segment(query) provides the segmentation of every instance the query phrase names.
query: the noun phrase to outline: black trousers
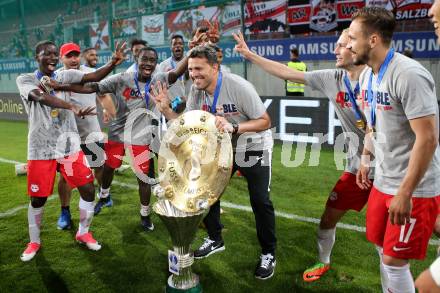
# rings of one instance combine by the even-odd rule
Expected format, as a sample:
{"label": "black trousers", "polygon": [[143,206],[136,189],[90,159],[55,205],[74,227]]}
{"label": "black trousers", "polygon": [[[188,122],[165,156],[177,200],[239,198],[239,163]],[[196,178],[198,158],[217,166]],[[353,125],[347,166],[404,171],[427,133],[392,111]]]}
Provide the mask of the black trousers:
{"label": "black trousers", "polygon": [[[247,181],[250,201],[255,218],[257,235],[263,254],[272,253],[274,256],[276,247],[275,224],[275,219],[274,208],[269,196],[271,173],[271,151],[247,151],[246,153],[234,154],[234,162],[232,176],[238,169]],[[223,227],[220,220],[220,201],[212,205],[209,212],[203,221],[208,231],[209,238],[216,241],[222,240],[221,231]],[[250,167],[249,162],[256,162]],[[244,157],[245,164],[242,163]]]}

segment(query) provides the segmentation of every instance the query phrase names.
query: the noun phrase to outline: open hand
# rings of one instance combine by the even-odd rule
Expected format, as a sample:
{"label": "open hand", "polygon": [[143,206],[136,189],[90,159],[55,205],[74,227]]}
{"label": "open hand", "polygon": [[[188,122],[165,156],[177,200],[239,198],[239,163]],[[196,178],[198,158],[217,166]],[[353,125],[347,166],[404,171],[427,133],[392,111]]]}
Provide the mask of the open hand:
{"label": "open hand", "polygon": [[222,131],[223,132],[227,132],[231,133],[235,130],[234,129],[231,123],[228,122],[225,118],[220,116],[216,116],[215,119],[215,124],[218,130]]}
{"label": "open hand", "polygon": [[206,32],[209,41],[211,44],[215,44],[219,42],[220,37],[219,30],[219,24],[218,20],[216,20],[212,23],[207,20],[204,20],[203,22],[203,26],[206,26],[208,29],[207,34]]}
{"label": "open hand", "polygon": [[168,97],[167,85],[164,83],[163,85],[159,80],[154,87],[154,84],[151,89],[150,98],[155,102],[156,106],[161,113],[171,110],[170,105],[170,101]]}
{"label": "open hand", "polygon": [[76,115],[82,118],[84,118],[84,116],[91,115],[96,115],[95,109],[97,108],[93,106],[85,107],[82,108],[76,105],[72,105],[71,109],[74,113]]}
{"label": "open hand", "polygon": [[202,45],[208,42],[208,38],[207,33],[202,33],[200,28],[197,28],[196,32],[193,38],[189,43],[189,48],[191,49],[197,46]]}
{"label": "open hand", "polygon": [[234,48],[234,50],[242,55],[246,58],[252,53],[245,42],[243,34],[239,31],[236,33],[232,33],[232,34],[234,38],[237,43]]}
{"label": "open hand", "polygon": [[126,43],[125,41],[121,43],[117,42],[115,42],[115,52],[113,52],[112,59],[114,65],[118,65],[125,61],[127,58],[127,54]]}

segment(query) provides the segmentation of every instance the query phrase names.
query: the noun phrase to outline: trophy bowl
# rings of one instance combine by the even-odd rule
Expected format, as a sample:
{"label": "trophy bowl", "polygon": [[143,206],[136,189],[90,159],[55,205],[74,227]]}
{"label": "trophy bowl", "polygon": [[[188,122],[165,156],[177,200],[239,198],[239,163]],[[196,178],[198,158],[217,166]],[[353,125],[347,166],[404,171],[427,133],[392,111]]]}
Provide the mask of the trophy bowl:
{"label": "trophy bowl", "polygon": [[168,251],[169,271],[173,274],[168,278],[167,292],[201,292],[198,276],[191,272],[191,268],[194,258],[190,247],[200,223],[209,210],[209,207],[219,199],[226,187],[231,175],[233,162],[233,154],[230,134],[219,131],[215,125],[215,116],[207,112],[198,110],[187,112],[173,120],[162,140],[158,158],[159,184],[154,187],[153,192],[158,198],[153,209],[166,226],[170,234],[174,249]]}

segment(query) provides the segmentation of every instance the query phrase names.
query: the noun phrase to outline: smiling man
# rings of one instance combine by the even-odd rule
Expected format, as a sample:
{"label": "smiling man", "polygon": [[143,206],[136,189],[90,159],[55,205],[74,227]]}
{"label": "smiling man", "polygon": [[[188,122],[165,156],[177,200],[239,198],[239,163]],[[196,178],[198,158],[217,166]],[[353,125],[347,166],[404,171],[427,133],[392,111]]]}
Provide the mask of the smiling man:
{"label": "smiling man", "polygon": [[[104,149],[104,135],[101,131],[97,115],[84,117],[76,117],[76,122],[81,141],[81,148],[87,159],[88,163],[94,170],[95,176],[99,185],[101,185],[102,168],[105,158]],[[94,72],[96,70],[80,64],[80,59],[81,49],[76,43],[65,43],[60,48],[60,55],[63,67],[56,71],[54,75],[61,74],[64,70],[76,69],[86,73]],[[70,203],[71,195],[71,189],[62,176],[58,184],[58,189],[61,205],[61,213],[57,223],[58,229],[70,229],[71,225]],[[75,104],[82,107],[92,107],[96,108],[96,102],[97,98],[96,94],[79,94],[71,92],[66,92],[65,94]],[[114,105],[110,96],[99,96],[102,105]],[[107,109],[109,112],[115,109]]]}
{"label": "smiling man", "polygon": [[[151,183],[148,179],[150,161],[153,157],[150,153],[152,144],[157,142],[157,129],[153,121],[159,117],[154,103],[150,98],[150,91],[151,85],[159,81],[168,86],[174,83],[186,69],[187,59],[183,60],[176,69],[165,73],[154,73],[157,65],[157,51],[150,47],[140,49],[137,61],[137,68],[133,71],[122,72],[111,76],[98,83],[93,83],[85,85],[62,85],[62,90],[86,93],[96,92],[100,94],[111,93],[116,97],[117,107],[116,117],[109,125],[108,141],[105,145],[105,151],[107,158],[104,165],[102,185],[98,196],[99,200],[95,207],[95,215],[100,213],[103,207],[108,205],[111,200],[110,189],[115,169],[121,166],[125,150],[128,148],[137,178],[139,189],[140,203],[141,207],[140,211],[141,225],[145,231],[155,230],[150,218],[151,208],[150,210]],[[158,152],[158,145],[154,146],[154,151]]]}
{"label": "smiling man", "polygon": [[35,72],[21,75],[17,77],[17,85],[29,117],[28,154],[28,193],[30,197],[30,204],[28,210],[28,217],[30,241],[26,249],[21,256],[21,261],[29,261],[35,256],[41,245],[40,238],[40,228],[42,219],[43,209],[48,196],[52,195],[57,169],[71,188],[78,188],[80,195],[79,207],[80,213],[79,228],[75,238],[92,250],[99,250],[101,247],[89,231],[89,227],[93,218],[94,180],[91,170],[85,162],[84,154],[80,148],[80,140],[74,118],[74,114],[81,117],[92,114],[94,107],[81,108],[70,101],[70,97],[63,92],[55,91],[49,88],[44,80],[49,77],[61,83],[68,83],[72,82],[81,83],[99,81],[124,60],[124,46],[116,45],[117,49],[110,62],[95,72],[86,74],[77,70],[66,70],[55,75],[56,66],[59,60],[58,50],[54,43],[49,41],[44,41],[36,45],[35,52],[35,58],[38,64],[38,68]]}
{"label": "smiling man", "polygon": [[[439,114],[434,80],[429,72],[418,62],[394,51],[390,46],[396,23],[394,16],[390,11],[377,7],[364,7],[353,14],[349,30],[349,42],[347,46],[352,52],[354,64],[367,64],[370,68],[362,73],[359,80],[363,97],[367,102],[364,110],[368,123],[368,131],[373,138],[375,157],[383,160],[376,160],[374,184],[369,197],[366,224],[366,238],[384,252],[380,260],[380,269],[383,292],[415,292],[414,284],[409,265],[409,259],[425,259],[429,239],[432,234],[440,202],[440,150],[438,146],[438,134]],[[359,187],[365,187],[370,166],[363,161],[358,172]],[[367,159],[373,150],[364,148],[363,155]],[[377,140],[382,136],[386,141]]]}
{"label": "smiling man", "polygon": [[130,49],[132,54],[133,64],[126,70],[129,71],[135,71],[137,67],[137,61],[139,53],[141,49],[147,47],[147,45],[148,45],[146,41],[141,39],[132,39],[130,42]]}
{"label": "smiling man", "polygon": [[[210,46],[200,46],[191,50],[188,63],[188,69],[193,83],[187,104],[186,111],[197,110],[203,110],[216,115],[216,125],[220,130],[231,132],[234,155],[233,174],[238,169],[248,182],[248,190],[253,211],[255,216],[257,236],[261,247],[261,254],[255,270],[254,277],[261,279],[267,279],[273,276],[276,264],[275,255],[276,242],[274,209],[269,196],[271,173],[271,157],[273,144],[272,135],[270,129],[271,121],[266,109],[254,87],[240,76],[219,71],[219,66],[215,49]],[[222,236],[222,225],[220,221],[220,200],[209,208],[210,210],[204,221],[209,236],[199,248],[194,253],[194,257],[199,259],[224,250],[225,246]],[[179,116],[170,108],[166,88],[161,88],[158,95],[154,96],[154,100],[167,119],[172,119]]]}
{"label": "smiling man", "polygon": [[81,54],[82,57],[84,61],[84,65],[90,68],[96,68],[98,61],[98,57],[96,49],[92,47],[91,47],[84,49]]}
{"label": "smiling man", "polygon": [[[174,34],[171,38],[171,52],[172,56],[160,63],[158,67],[158,72],[167,72],[176,68],[178,63],[183,59],[184,53],[184,41],[183,36],[178,34]],[[186,84],[190,81],[186,80],[183,74],[174,85],[171,86],[168,91],[170,100],[174,100],[177,97],[181,98],[186,101],[187,97],[187,86]]]}
{"label": "smiling man", "polygon": [[348,210],[361,211],[368,200],[370,189],[363,190],[356,185],[356,175],[361,158],[365,133],[366,120],[360,108],[362,101],[358,100],[359,90],[358,77],[365,68],[365,65],[354,65],[350,50],[346,48],[348,40],[348,30],[344,30],[337,41],[334,52],[336,59],[336,69],[320,70],[307,72],[301,71],[288,67],[283,64],[267,59],[256,54],[249,49],[241,33],[233,34],[237,44],[234,49],[250,61],[274,76],[296,83],[305,84],[316,90],[320,91],[327,96],[334,107],[342,127],[347,149],[347,162],[345,170],[330,193],[318,228],[317,236],[318,262],[304,271],[303,276],[304,281],[311,282],[318,280],[330,269],[330,257],[335,241],[336,225]]}

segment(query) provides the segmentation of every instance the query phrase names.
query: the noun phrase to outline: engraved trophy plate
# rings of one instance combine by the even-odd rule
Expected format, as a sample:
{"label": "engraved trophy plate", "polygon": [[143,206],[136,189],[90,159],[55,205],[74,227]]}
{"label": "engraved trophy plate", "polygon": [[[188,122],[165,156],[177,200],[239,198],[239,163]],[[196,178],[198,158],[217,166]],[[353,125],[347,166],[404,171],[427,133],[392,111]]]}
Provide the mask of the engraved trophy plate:
{"label": "engraved trophy plate", "polygon": [[173,250],[168,252],[169,269],[172,275],[168,278],[166,292],[171,293],[198,293],[202,291],[198,276],[192,272],[191,267],[194,261],[191,245],[199,225],[211,206],[220,198],[230,179],[233,162],[233,154],[231,141],[229,133],[221,133],[215,126],[215,116],[207,112],[201,111],[189,111],[174,120],[162,140],[158,159],[159,179],[160,183],[154,187],[153,192],[159,199],[152,208],[166,226],[172,240]]}
{"label": "engraved trophy plate", "polygon": [[179,209],[188,212],[196,212],[207,208],[219,199],[231,177],[233,158],[232,146],[229,133],[221,133],[215,126],[215,116],[205,111],[190,111],[175,119],[164,136],[159,153],[158,164],[160,185],[165,191],[164,197]]}

